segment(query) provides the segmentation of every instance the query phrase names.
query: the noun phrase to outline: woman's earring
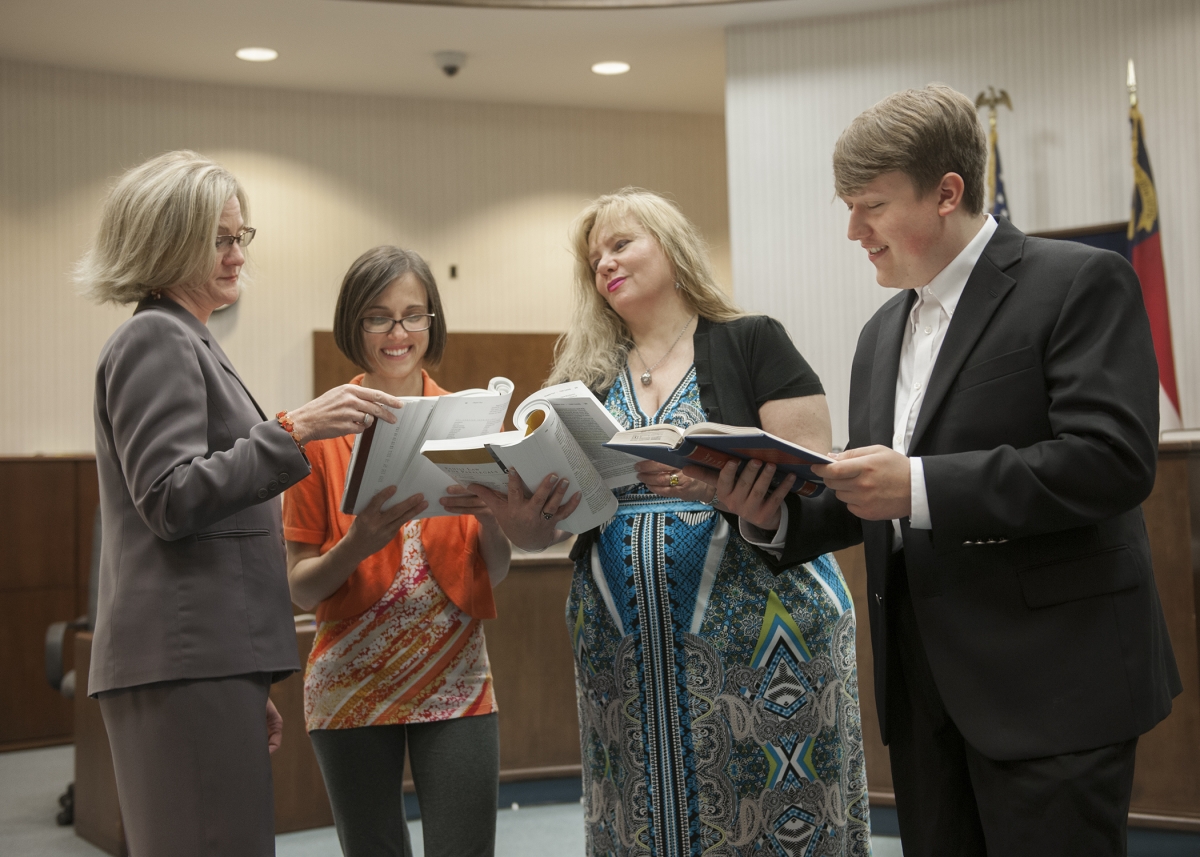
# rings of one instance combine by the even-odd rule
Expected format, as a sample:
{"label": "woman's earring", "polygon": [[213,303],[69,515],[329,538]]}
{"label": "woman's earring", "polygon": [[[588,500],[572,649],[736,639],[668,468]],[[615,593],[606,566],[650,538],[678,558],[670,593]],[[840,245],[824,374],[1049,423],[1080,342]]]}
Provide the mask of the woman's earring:
{"label": "woman's earring", "polygon": [[680,283],[677,280],[675,283],[675,288],[676,290],[680,290],[682,288]]}

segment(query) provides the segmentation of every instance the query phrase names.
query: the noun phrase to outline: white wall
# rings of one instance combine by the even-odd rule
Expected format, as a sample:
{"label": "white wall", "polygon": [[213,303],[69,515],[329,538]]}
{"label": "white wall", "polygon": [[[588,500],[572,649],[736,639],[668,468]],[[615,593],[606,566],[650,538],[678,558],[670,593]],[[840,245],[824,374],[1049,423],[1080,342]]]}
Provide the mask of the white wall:
{"label": "white wall", "polygon": [[728,33],[726,118],[730,197],[730,224],[735,293],[740,303],[779,316],[823,379],[829,394],[836,443],[845,443],[850,361],[860,327],[889,293],[877,286],[864,252],[845,239],[846,208],[833,199],[831,154],[838,135],[857,114],[893,91],[940,80],[973,97],[989,85],[1009,91],[1015,109],[999,116],[1004,175],[1013,222],[1026,232],[1077,227],[1127,219],[1132,189],[1125,75],[1127,58],[1134,58],[1158,191],[1178,377],[1185,425],[1200,425],[1200,263],[1200,157],[1200,3],[1190,0],[1009,0],[850,18],[733,29]]}
{"label": "white wall", "polygon": [[[194,148],[227,165],[247,186],[257,238],[250,252],[253,283],[236,308],[214,316],[211,326],[264,408],[271,412],[303,403],[311,389],[311,330],[330,328],[337,288],[349,264],[366,248],[387,242],[413,248],[429,259],[440,285],[451,331],[560,331],[568,320],[571,265],[567,247],[567,226],[589,198],[630,183],[672,194],[711,242],[717,271],[728,282],[729,259],[723,123],[720,116],[510,106],[300,93],[95,74],[0,61],[0,456],[93,450],[91,401],[95,361],[102,344],[130,310],[98,307],[75,295],[69,272],[94,232],[104,191],[116,174],[150,156],[174,148]],[[458,266],[458,279],[447,277],[450,264]]]}

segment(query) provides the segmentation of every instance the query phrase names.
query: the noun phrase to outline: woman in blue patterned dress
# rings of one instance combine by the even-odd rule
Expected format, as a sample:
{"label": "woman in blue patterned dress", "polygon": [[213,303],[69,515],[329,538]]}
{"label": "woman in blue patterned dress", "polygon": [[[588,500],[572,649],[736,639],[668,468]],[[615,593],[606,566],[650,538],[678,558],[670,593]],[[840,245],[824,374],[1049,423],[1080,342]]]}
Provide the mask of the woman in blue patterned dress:
{"label": "woman in blue patterned dress", "polygon": [[[721,510],[711,487],[658,463],[639,464],[640,483],[618,492],[619,510],[603,527],[578,539],[566,617],[575,653],[588,855],[869,855],[867,796],[857,692],[854,609],[839,568],[831,555],[775,574],[739,533],[737,519]],[[760,427],[814,449],[830,449],[829,417],[820,383],[776,320],[739,312],[714,283],[704,244],[696,230],[672,204],[650,192],[628,189],[593,201],[574,224],[577,296],[574,320],[559,346],[551,383],[579,379],[590,385],[625,429],[666,422],[685,427],[707,420]],[[512,490],[499,514],[516,544],[537,548],[565,536],[552,528],[575,503],[563,504],[564,489],[545,483],[527,500]]]}

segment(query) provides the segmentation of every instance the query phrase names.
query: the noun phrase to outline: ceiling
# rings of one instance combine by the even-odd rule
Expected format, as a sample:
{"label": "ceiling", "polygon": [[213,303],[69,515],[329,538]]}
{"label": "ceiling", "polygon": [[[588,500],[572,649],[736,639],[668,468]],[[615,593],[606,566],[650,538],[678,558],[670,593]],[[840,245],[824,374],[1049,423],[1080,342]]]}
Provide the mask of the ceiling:
{"label": "ceiling", "polygon": [[[955,2],[951,0],[773,0],[669,8],[581,10],[477,8],[338,0],[3,0],[0,57],[66,67],[194,81],[429,98],[589,107],[722,113],[724,100],[724,30],[727,26],[837,15],[874,13],[897,8]],[[433,52],[447,49],[464,51],[468,58],[460,73],[449,79],[435,66]],[[234,50],[250,45],[276,48],[280,58],[271,63],[249,63],[234,58]],[[623,60],[633,67],[626,75],[605,78],[591,73],[590,65],[601,60]]]}

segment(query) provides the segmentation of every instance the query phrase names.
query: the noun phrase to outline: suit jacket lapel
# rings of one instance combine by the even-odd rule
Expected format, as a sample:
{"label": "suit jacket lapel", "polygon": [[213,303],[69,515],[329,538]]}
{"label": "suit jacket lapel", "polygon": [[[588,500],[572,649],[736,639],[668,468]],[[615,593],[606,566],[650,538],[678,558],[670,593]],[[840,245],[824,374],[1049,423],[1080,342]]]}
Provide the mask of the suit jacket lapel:
{"label": "suit jacket lapel", "polygon": [[239,384],[263,420],[267,419],[266,415],[246,386],[213,336],[210,330],[185,308],[171,299],[163,297],[158,299],[146,298],[136,306],[135,313],[149,310],[165,312],[178,318],[202,340],[221,365]]}
{"label": "suit jacket lapel", "polygon": [[912,289],[903,294],[895,296],[879,311],[879,328],[874,356],[870,397],[870,443],[891,446],[894,426],[895,395],[902,340],[905,333],[907,321],[915,295]]}
{"label": "suit jacket lapel", "polygon": [[222,366],[240,385],[263,420],[267,419],[266,415],[242,380],[219,344],[210,333],[204,339],[206,344]]}
{"label": "suit jacket lapel", "polygon": [[935,363],[908,449],[909,454],[915,454],[923,435],[936,415],[941,404],[964,364],[995,312],[1016,281],[1003,272],[1020,258],[1024,235],[1005,220],[1001,220],[995,233],[989,242],[966,283]]}

